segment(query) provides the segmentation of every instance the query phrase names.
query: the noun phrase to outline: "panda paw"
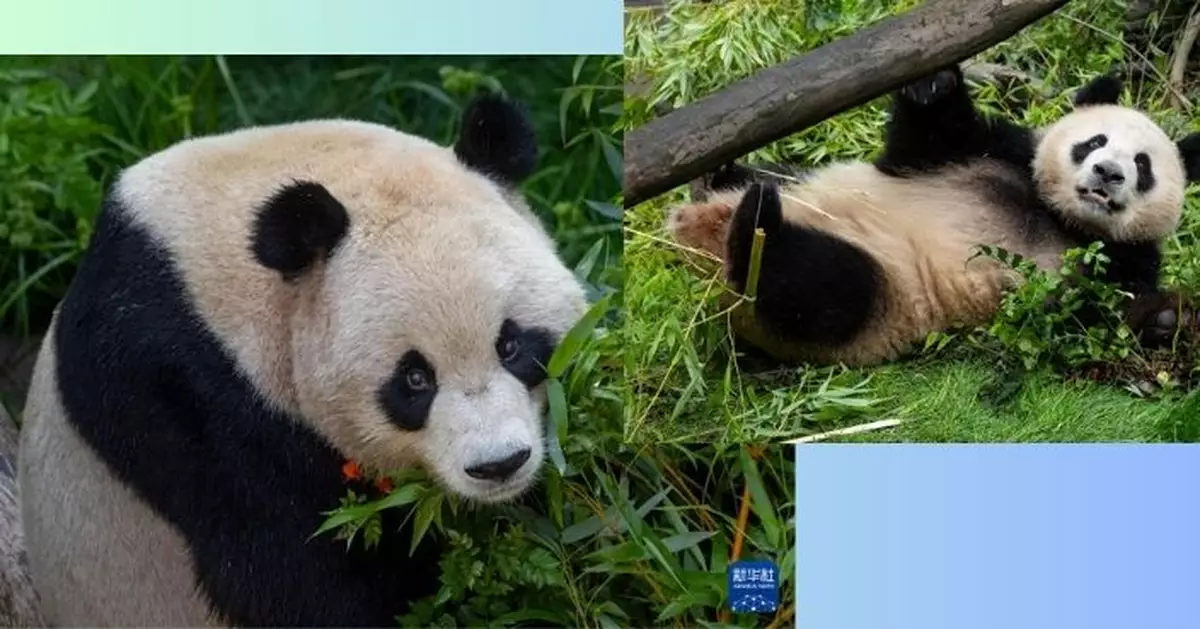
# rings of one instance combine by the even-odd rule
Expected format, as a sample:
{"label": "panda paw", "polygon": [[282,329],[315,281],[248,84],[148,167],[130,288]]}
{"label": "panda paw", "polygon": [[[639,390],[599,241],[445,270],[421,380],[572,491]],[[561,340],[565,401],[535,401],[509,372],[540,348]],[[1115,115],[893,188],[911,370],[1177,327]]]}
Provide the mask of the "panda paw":
{"label": "panda paw", "polygon": [[1191,327],[1195,319],[1194,313],[1190,307],[1182,301],[1177,294],[1161,292],[1138,296],[1130,307],[1128,318],[1129,326],[1137,333],[1141,346],[1152,349],[1171,345],[1179,331]]}
{"label": "panda paw", "polygon": [[754,181],[754,171],[736,162],[730,162],[720,166],[709,175],[709,189],[716,191],[737,188],[747,185]]}
{"label": "panda paw", "polygon": [[708,186],[711,190],[716,191],[746,187],[756,183],[767,183],[783,185],[804,179],[807,173],[801,166],[792,164],[762,162],[744,165],[736,162],[730,162],[719,167],[707,175]]}
{"label": "panda paw", "polygon": [[935,73],[917,80],[905,86],[899,90],[900,96],[913,103],[924,106],[929,105],[936,102],[954,90],[961,83],[961,71],[955,66],[951,68],[943,69]]}

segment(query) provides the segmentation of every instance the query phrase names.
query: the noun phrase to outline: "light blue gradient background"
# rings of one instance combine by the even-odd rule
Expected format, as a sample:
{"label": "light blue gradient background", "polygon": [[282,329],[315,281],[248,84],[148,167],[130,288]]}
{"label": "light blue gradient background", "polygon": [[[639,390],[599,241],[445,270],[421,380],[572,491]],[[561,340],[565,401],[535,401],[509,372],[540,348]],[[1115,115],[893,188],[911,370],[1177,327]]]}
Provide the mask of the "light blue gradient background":
{"label": "light blue gradient background", "polygon": [[176,0],[3,0],[0,4],[0,54],[302,54],[313,55],[338,54],[622,54],[622,0],[206,0],[187,2]]}
{"label": "light blue gradient background", "polygon": [[1200,629],[1200,447],[1167,445],[821,445],[796,446],[797,628],[806,629]]}

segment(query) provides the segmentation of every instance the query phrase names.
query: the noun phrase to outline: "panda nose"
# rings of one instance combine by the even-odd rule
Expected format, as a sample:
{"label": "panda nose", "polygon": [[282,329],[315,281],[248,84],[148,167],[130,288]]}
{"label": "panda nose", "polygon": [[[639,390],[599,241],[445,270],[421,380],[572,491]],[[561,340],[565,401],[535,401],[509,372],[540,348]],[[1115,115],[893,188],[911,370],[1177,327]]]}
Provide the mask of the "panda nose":
{"label": "panda nose", "polygon": [[528,460],[531,454],[531,449],[527,447],[522,449],[507,457],[471,466],[465,469],[467,475],[478,480],[503,481],[510,477]]}
{"label": "panda nose", "polygon": [[1110,160],[1105,160],[1095,164],[1092,169],[1101,178],[1104,183],[1121,184],[1125,179],[1121,166],[1115,162]]}

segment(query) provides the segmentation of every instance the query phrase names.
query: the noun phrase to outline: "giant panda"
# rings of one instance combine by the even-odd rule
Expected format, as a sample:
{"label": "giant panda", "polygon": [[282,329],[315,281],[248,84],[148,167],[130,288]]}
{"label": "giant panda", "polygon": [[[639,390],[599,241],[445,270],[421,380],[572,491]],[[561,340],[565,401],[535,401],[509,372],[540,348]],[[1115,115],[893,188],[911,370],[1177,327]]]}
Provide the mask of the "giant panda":
{"label": "giant panda", "polygon": [[55,625],[234,626],[392,626],[413,601],[439,589],[438,547],[423,545],[410,557],[409,535],[392,531],[409,514],[386,512],[384,541],[369,551],[315,531],[347,491],[342,469],[348,459],[375,471],[420,466],[448,492],[480,505],[515,501],[537,480],[543,459],[544,366],[561,338],[585,311],[585,293],[517,189],[535,166],[538,148],[526,108],[502,96],[484,94],[464,109],[459,138],[449,148],[375,123],[317,119],[182,141],[127,168],[108,193],[76,276],[55,314],[38,358],[26,407],[19,459],[22,509],[31,572],[47,623]]}
{"label": "giant panda", "polygon": [[1057,271],[1066,249],[1101,240],[1110,259],[1106,279],[1135,294],[1126,316],[1144,344],[1154,346],[1167,342],[1182,321],[1178,296],[1159,289],[1160,241],[1177,229],[1188,183],[1200,180],[1200,132],[1175,142],[1142,112],[1118,105],[1122,84],[1115,76],[1100,76],[1077,91],[1073,110],[1046,128],[1030,129],[1004,119],[985,116],[975,108],[959,67],[955,64],[894,92],[883,153],[873,162],[843,162],[808,170],[788,165],[767,170],[731,163],[710,174],[712,192],[704,199],[671,210],[666,229],[679,244],[721,258],[732,290],[744,292],[755,228],[766,232],[753,319],[740,324],[739,333],[760,350],[781,361],[866,366],[902,357],[931,332],[986,323],[995,314],[1004,291],[1020,279],[1011,269],[987,257],[972,257],[978,244],[1000,247],[1034,261],[1042,270]]}

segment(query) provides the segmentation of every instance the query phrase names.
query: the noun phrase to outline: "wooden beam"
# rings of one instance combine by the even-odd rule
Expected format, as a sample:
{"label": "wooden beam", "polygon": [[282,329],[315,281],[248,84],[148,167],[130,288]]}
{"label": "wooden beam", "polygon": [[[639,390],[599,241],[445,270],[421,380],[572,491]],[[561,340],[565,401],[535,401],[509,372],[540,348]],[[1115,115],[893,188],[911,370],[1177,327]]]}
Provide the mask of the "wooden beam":
{"label": "wooden beam", "polygon": [[628,208],[700,176],[722,164],[901,87],[944,66],[960,62],[1014,35],[1025,27],[1065,5],[1068,0],[930,0],[919,7],[773,67],[654,120],[625,135],[624,205]]}

